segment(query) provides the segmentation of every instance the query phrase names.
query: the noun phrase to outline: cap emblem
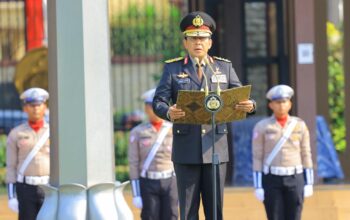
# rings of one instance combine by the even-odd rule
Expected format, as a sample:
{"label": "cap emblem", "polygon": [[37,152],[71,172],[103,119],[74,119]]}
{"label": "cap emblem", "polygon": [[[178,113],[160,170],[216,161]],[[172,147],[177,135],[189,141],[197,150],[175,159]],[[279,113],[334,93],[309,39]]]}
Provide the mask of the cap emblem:
{"label": "cap emblem", "polygon": [[192,24],[196,27],[201,27],[202,26],[204,22],[201,16],[199,15],[198,15],[193,19]]}

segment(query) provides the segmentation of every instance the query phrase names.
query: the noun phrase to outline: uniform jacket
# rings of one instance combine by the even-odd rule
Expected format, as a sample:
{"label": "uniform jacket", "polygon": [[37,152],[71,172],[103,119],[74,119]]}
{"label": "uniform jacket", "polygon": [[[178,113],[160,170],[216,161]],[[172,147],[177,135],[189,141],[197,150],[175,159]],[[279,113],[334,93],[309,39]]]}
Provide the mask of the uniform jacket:
{"label": "uniform jacket", "polygon": [[[166,62],[164,68],[162,77],[156,91],[153,101],[153,109],[158,116],[164,119],[169,120],[166,115],[168,110],[172,103],[176,103],[178,90],[200,90],[205,87],[204,76],[201,82],[199,81],[196,68],[189,56],[184,58],[181,58]],[[188,164],[212,163],[212,142],[211,125],[176,124],[173,124],[173,131],[174,135],[173,144],[173,150],[172,159],[175,163]],[[220,58],[214,57],[210,57],[211,65],[216,72],[221,75],[220,86],[222,90],[234,87],[239,87],[241,84],[234,70],[230,61]],[[228,144],[227,142],[228,124],[217,124],[216,129],[215,149],[219,156],[220,162],[227,162],[229,159]],[[216,91],[217,84],[209,67],[205,66],[203,70],[207,77],[210,91]]]}
{"label": "uniform jacket", "polygon": [[[7,166],[6,179],[7,183],[15,183],[17,176],[19,170],[25,159],[34,147],[46,130],[49,129],[49,124],[45,122],[43,127],[37,133],[27,124],[29,123],[24,123],[14,128],[9,134],[7,140],[7,145],[6,160]],[[31,161],[28,166],[24,173],[24,176],[49,176],[50,168],[50,143],[49,138],[44,145]]]}
{"label": "uniform jacket", "polygon": [[283,127],[278,123],[274,116],[264,119],[256,124],[253,134],[253,167],[254,171],[263,171],[264,162],[275,146],[281,137],[283,133],[291,122],[291,119],[297,120],[297,123],[293,131],[288,139],[284,144],[272,162],[270,166],[291,167],[301,165],[305,168],[312,168],[312,163],[309,131],[304,121],[297,117],[289,116],[286,125]]}
{"label": "uniform jacket", "polygon": [[[143,123],[137,126],[131,130],[130,137],[128,152],[129,165],[130,171],[130,179],[139,179],[140,175],[144,163],[148,155],[157,139],[159,134],[161,130],[159,132],[149,123]],[[173,163],[171,162],[172,140],[172,129],[169,129],[168,133],[165,137],[163,141],[149,167],[147,171],[160,171],[173,170]]]}

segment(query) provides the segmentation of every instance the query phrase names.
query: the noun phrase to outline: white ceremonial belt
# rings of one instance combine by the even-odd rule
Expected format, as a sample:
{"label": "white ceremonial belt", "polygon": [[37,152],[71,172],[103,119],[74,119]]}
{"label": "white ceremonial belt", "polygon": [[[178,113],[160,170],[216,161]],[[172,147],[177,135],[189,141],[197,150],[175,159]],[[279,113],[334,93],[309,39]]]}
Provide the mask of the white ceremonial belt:
{"label": "white ceremonial belt", "polygon": [[21,183],[25,183],[31,185],[44,185],[49,183],[49,176],[25,176],[23,177],[19,175],[17,177],[17,181]]}
{"label": "white ceremonial belt", "polygon": [[298,165],[298,166],[287,167],[273,166],[267,167],[269,166],[264,166],[264,173],[266,174],[270,173],[274,175],[283,176],[289,176],[291,175],[303,173],[303,169],[302,165]]}
{"label": "white ceremonial belt", "polygon": [[146,175],[140,175],[145,178],[157,180],[160,179],[165,179],[169,178],[173,176],[175,176],[175,172],[172,170],[169,170],[165,171],[148,171],[147,170]]}

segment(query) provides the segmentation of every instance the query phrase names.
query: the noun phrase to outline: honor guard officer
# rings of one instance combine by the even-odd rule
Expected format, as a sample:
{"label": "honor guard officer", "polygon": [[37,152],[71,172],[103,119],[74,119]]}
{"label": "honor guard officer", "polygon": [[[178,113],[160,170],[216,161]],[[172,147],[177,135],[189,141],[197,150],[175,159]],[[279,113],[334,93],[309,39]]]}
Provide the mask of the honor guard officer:
{"label": "honor guard officer", "polygon": [[[212,45],[212,41],[211,37],[216,27],[215,21],[207,14],[203,12],[197,11],[190,13],[183,18],[180,24],[180,28],[183,34],[183,44],[188,53],[187,56],[166,61],[161,79],[156,91],[155,97],[153,101],[153,109],[158,116],[169,121],[173,121],[185,116],[185,112],[170,103],[176,103],[178,90],[192,90],[215,91],[219,85],[221,90],[242,86],[234,70],[230,61],[222,58],[209,56],[208,51]],[[179,124],[174,124],[173,131],[174,138],[172,159],[174,163],[178,187],[180,206],[180,216],[182,220],[193,219],[198,219],[198,213],[201,197],[203,202],[204,213],[207,219],[213,219],[213,201],[212,178],[212,145],[213,145],[211,125]],[[217,209],[217,219],[222,220],[223,195],[223,191],[226,174],[226,168],[229,156],[227,137],[228,129],[226,124],[217,124],[215,131],[215,149],[219,156],[219,169],[217,173],[217,190],[218,194]],[[247,112],[253,112],[255,108],[254,100],[246,100],[231,108]]]}
{"label": "honor guard officer", "polygon": [[142,220],[174,220],[178,219],[178,203],[177,188],[173,164],[171,160],[172,144],[172,123],[163,120],[155,115],[152,108],[152,101],[154,96],[155,88],[143,94],[142,98],[144,99],[145,107],[145,111],[149,121],[141,124],[132,129],[130,133],[128,156],[130,168],[130,174],[133,196],[133,204],[138,208],[142,208],[141,213]]}
{"label": "honor guard officer", "polygon": [[288,115],[292,105],[290,100],[294,93],[293,89],[286,85],[277,85],[270,89],[266,96],[269,101],[269,107],[273,112],[272,116],[257,123],[254,129],[253,136],[253,162],[255,194],[259,200],[264,202],[265,209],[269,220],[300,220],[304,198],[313,195],[313,174],[309,132],[305,122],[299,118]]}
{"label": "honor guard officer", "polygon": [[37,186],[43,184],[49,184],[49,179],[50,163],[49,127],[48,123],[43,119],[47,108],[46,102],[49,97],[48,92],[40,88],[32,88],[23,92],[20,97],[23,103],[23,110],[28,116],[28,121],[12,129],[8,136],[7,143],[7,156],[6,160],[7,166],[6,180],[8,189],[8,202],[9,208],[16,212],[19,212],[19,220],[35,220],[44,200],[44,192]]}

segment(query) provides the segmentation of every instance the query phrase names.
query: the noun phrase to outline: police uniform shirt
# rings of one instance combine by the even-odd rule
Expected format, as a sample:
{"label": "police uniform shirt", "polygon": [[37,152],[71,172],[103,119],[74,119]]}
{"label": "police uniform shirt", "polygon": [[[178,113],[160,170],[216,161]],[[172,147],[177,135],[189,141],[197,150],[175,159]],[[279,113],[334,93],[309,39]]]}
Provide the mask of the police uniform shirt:
{"label": "police uniform shirt", "polygon": [[312,163],[309,131],[304,121],[298,117],[288,116],[287,122],[283,129],[274,116],[264,119],[256,124],[253,133],[253,171],[263,171],[264,162],[267,158],[283,134],[283,133],[291,122],[291,119],[298,121],[293,131],[276,156],[272,161],[271,166],[288,167],[293,167],[301,165],[305,168],[312,168]]}
{"label": "police uniform shirt", "polygon": [[[130,139],[129,144],[128,155],[130,170],[130,179],[139,179],[142,168],[145,161],[147,157],[158,137],[159,133],[163,129],[163,125],[159,132],[153,127],[151,123],[147,122],[139,125],[132,129],[130,133]],[[173,130],[169,129],[168,133],[165,137],[162,143],[154,157],[147,171],[162,171],[173,170],[173,164],[171,160],[172,144],[172,131]],[[166,121],[162,123],[167,123]]]}
{"label": "police uniform shirt", "polygon": [[[30,127],[28,123],[24,123],[14,128],[9,134],[7,140],[7,156],[6,161],[7,165],[6,180],[7,183],[15,183],[16,181],[18,172],[28,154],[29,154],[41,137],[49,127],[48,123],[44,122],[44,126],[37,132],[36,132]],[[24,172],[24,176],[49,176],[50,168],[50,143],[49,138],[44,145],[31,161],[28,166]]]}

